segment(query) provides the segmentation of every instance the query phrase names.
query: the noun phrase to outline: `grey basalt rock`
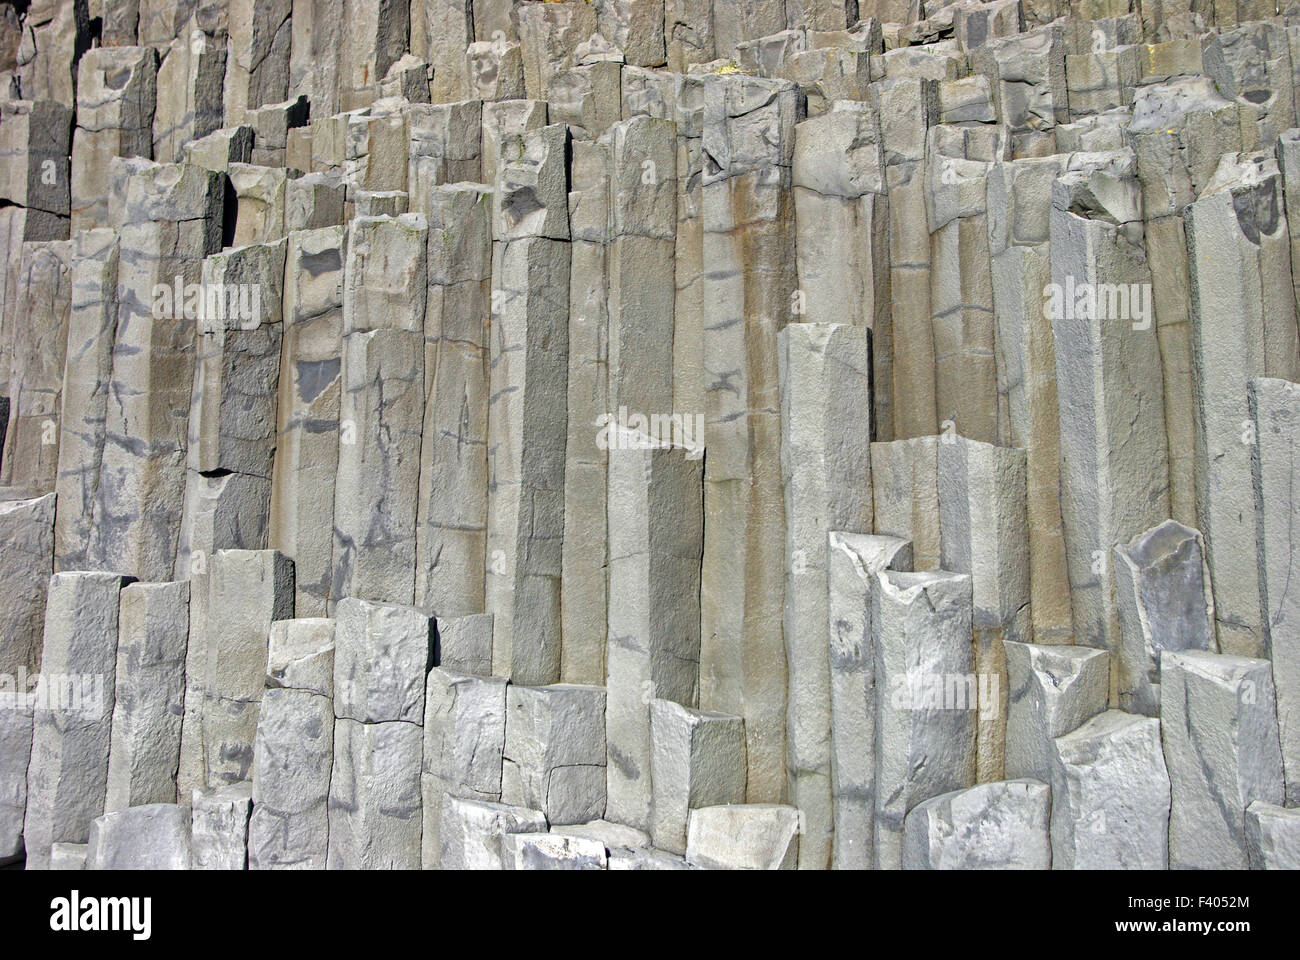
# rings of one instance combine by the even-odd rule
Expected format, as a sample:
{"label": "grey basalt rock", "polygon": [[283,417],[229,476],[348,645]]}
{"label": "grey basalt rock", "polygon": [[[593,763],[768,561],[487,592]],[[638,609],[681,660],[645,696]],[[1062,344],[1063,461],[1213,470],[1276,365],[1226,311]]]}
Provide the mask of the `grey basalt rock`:
{"label": "grey basalt rock", "polygon": [[1072,732],[1107,708],[1109,683],[1109,657],[1106,652],[1087,647],[1070,645],[1037,645],[1010,641],[1005,647],[1008,682],[1008,702],[1005,767],[1008,777],[1037,779],[1044,782],[1050,782],[1056,738]]}
{"label": "grey basalt rock", "polygon": [[1246,838],[1251,869],[1278,869],[1293,870],[1300,869],[1300,812],[1257,799],[1247,807],[1245,813]]}
{"label": "grey basalt rock", "polygon": [[[606,690],[600,687],[564,684],[531,687],[512,683],[506,690],[506,713],[501,796],[502,803],[538,810],[553,824],[584,823],[606,815]],[[609,763],[617,762],[618,754],[610,754]]]}
{"label": "grey basalt rock", "polygon": [[1130,712],[1158,717],[1160,701],[1159,682],[1162,651],[1199,650],[1218,653],[1214,616],[1214,603],[1203,539],[1199,532],[1170,520],[1114,549],[1122,642],[1116,653],[1120,707]]}
{"label": "grey basalt rock", "polygon": [[782,805],[734,804],[705,807],[691,811],[687,834],[686,861],[692,865],[713,869],[781,870],[797,868],[800,818],[796,808]]}
{"label": "grey basalt rock", "polygon": [[1161,656],[1161,730],[1172,789],[1169,841],[1170,867],[1177,869],[1246,869],[1249,860],[1244,810],[1256,800],[1281,805],[1284,791],[1273,682],[1269,661],[1195,651],[1165,651]]}
{"label": "grey basalt rock", "polygon": [[339,602],[335,612],[334,695],[335,716],[369,723],[403,721],[419,725],[423,719],[425,674],[431,662],[434,627],[429,617],[409,606],[345,598]]}
{"label": "grey basalt rock", "polygon": [[652,834],[655,848],[680,855],[685,853],[690,809],[715,805],[744,803],[745,743],[742,718],[693,710],[668,700],[657,699],[651,702]]}
{"label": "grey basalt rock", "polygon": [[[421,727],[405,721],[363,723],[350,719],[338,719],[334,726],[334,763],[329,785],[327,869],[419,869],[421,861],[420,839],[422,827],[420,780],[422,736]],[[315,829],[311,835],[316,844],[321,834]]]}
{"label": "grey basalt rock", "polygon": [[1051,788],[1037,780],[1014,780],[984,784],[924,801],[910,811],[905,822],[903,869],[1009,869],[1046,870],[1051,864],[1051,848],[1048,829]]}
{"label": "grey basalt rock", "polygon": [[245,783],[223,787],[195,789],[191,798],[191,868],[198,870],[242,870],[247,867],[249,858],[249,820],[252,808],[252,786]]}
{"label": "grey basalt rock", "polygon": [[1163,869],[1169,866],[1170,781],[1160,743],[1160,721],[1113,710],[1099,714],[1078,729],[1053,741],[1051,838],[1053,869]]}
{"label": "grey basalt rock", "polygon": [[156,803],[128,808],[96,818],[90,825],[87,845],[85,870],[187,870],[191,868],[191,814],[189,808],[181,805]]}
{"label": "grey basalt rock", "polygon": [[538,811],[504,804],[458,798],[449,795],[444,798],[441,816],[441,865],[443,870],[503,870],[504,856],[504,839],[506,835],[524,833],[544,834],[548,826],[545,816]]}

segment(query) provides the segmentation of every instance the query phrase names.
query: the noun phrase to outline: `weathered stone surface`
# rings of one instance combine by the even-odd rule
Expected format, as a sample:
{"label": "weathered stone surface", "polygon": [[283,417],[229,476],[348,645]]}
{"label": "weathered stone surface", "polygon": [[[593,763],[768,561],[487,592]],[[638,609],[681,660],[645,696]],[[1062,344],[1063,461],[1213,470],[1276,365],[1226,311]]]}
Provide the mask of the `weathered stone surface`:
{"label": "weathered stone surface", "polygon": [[871,607],[877,572],[884,569],[911,570],[911,543],[897,538],[832,531],[827,536],[828,623],[830,655],[830,772],[835,832],[832,865],[836,869],[870,869],[874,844],[876,686]]}
{"label": "weathered stone surface", "polygon": [[195,789],[192,795],[190,843],[191,853],[191,868],[201,870],[244,870],[248,864],[249,854],[248,836],[250,815],[252,807],[252,788],[248,783],[221,787]]}
{"label": "weathered stone surface", "polygon": [[6,679],[4,691],[0,691],[0,864],[7,864],[22,856],[24,848],[23,836],[27,794],[28,769],[33,741],[33,699],[26,689],[18,689],[15,678]]}
{"label": "weathered stone surface", "polygon": [[[250,869],[325,869],[328,855],[327,840],[330,824],[331,777],[334,763],[336,727],[332,699],[306,689],[269,688],[263,697],[257,723],[252,780],[253,811],[248,826],[248,864]],[[351,773],[361,761],[353,760],[344,770]],[[351,732],[359,725],[340,720],[338,727],[348,724]]]}
{"label": "weathered stone surface", "polygon": [[190,847],[191,815],[188,806],[158,803],[134,807],[106,814],[90,823],[85,870],[185,870],[191,868],[191,851]]}
{"label": "weathered stone surface", "polygon": [[1035,779],[1050,783],[1054,751],[1053,740],[1072,732],[1106,709],[1109,689],[1109,654],[1089,647],[1056,644],[1048,645],[1008,642],[1005,647],[1008,690],[1005,769],[1009,777]]}
{"label": "weathered stone surface", "polygon": [[120,592],[115,690],[107,780],[105,813],[152,803],[173,803],[177,798],[176,772],[179,764],[185,685],[184,673],[188,644],[190,583],[181,581],[165,583],[131,584]]}
{"label": "weathered stone surface", "polygon": [[1116,653],[1120,707],[1128,712],[1158,717],[1160,700],[1159,684],[1161,652],[1191,650],[1217,652],[1213,597],[1203,538],[1199,533],[1170,519],[1126,544],[1114,547],[1122,643]]}
{"label": "weathered stone surface", "polygon": [[[420,840],[422,825],[420,782],[422,731],[418,725],[402,721],[362,723],[349,719],[338,719],[334,726],[334,763],[329,785],[328,803],[329,817],[327,869],[419,869],[421,861]],[[319,830],[312,831],[313,841],[319,843]]]}
{"label": "weathered stone surface", "polygon": [[1169,865],[1170,779],[1160,747],[1160,721],[1111,709],[1097,716],[1078,729],[1053,741],[1051,838],[1053,869],[1164,869]]}
{"label": "weathered stone surface", "polygon": [[437,618],[438,665],[455,672],[485,676],[491,674],[492,618],[491,614],[477,614],[458,618]]}
{"label": "weathered stone surface", "polygon": [[1161,654],[1161,730],[1172,789],[1172,805],[1169,824],[1169,863],[1172,868],[1244,869],[1249,865],[1244,810],[1255,800],[1281,805],[1284,791],[1272,675],[1268,661],[1196,651],[1166,651]]}
{"label": "weathered stone surface", "polygon": [[444,798],[441,819],[441,865],[444,870],[503,870],[504,839],[506,835],[524,833],[544,833],[547,828],[546,817],[538,811],[496,803],[459,798],[448,795]]}
{"label": "weathered stone surface", "polygon": [[1031,637],[1029,544],[1025,492],[1025,458],[1022,451],[998,447],[957,436],[945,436],[938,444],[938,478],[943,569],[971,575],[976,671],[981,681],[977,737],[977,778],[982,784],[1003,779],[1007,732],[1008,690],[1005,642],[1023,642]]}
{"label": "weathered stone surface", "polygon": [[1300,812],[1257,799],[1246,808],[1245,823],[1249,862],[1252,869],[1278,869],[1293,870],[1300,869]]}
{"label": "weathered stone surface", "polygon": [[905,869],[1011,869],[1044,870],[1050,868],[1051,846],[1049,837],[1050,787],[1035,780],[1013,780],[983,784],[926,800],[907,813],[902,863]]}
{"label": "weathered stone surface", "polygon": [[0,673],[12,677],[21,670],[34,672],[40,664],[47,592],[54,564],[56,511],[54,494],[48,494],[37,499],[0,502],[0,538],[6,546],[0,557],[0,590],[5,600],[0,606]]}
{"label": "weathered stone surface", "polygon": [[335,620],[326,618],[303,618],[276,621],[271,624],[268,639],[268,656],[266,672],[268,686],[303,690],[330,698],[334,696],[335,662]]}
{"label": "weathered stone surface", "polygon": [[651,777],[653,786],[652,835],[656,848],[680,855],[686,852],[687,827],[691,809],[744,802],[745,742],[742,718],[688,709],[670,700],[656,699],[651,702],[651,726],[652,742]]}
{"label": "weathered stone surface", "polygon": [[655,447],[644,433],[619,433],[610,453],[609,473],[610,589],[609,632],[606,665],[609,700],[607,718],[609,793],[608,819],[646,830],[651,829],[652,783],[651,699],[664,698],[692,707],[697,701],[699,686],[698,592],[703,530],[701,507],[703,464],[687,450]]}
{"label": "weathered stone surface", "polygon": [[50,849],[54,842],[81,843],[88,841],[91,822],[103,812],[106,795],[118,635],[119,594],[127,579],[113,573],[55,573],[50,579],[46,605],[41,673],[35,688],[35,719],[26,789],[27,805],[24,833],[29,870],[47,867]]}
{"label": "weathered stone surface", "polygon": [[[506,718],[501,800],[508,805],[521,806],[540,811],[551,824],[582,823],[603,817],[606,811],[606,691],[599,687],[564,684],[530,687],[512,683],[506,690]],[[609,763],[617,762],[617,754],[610,754]]]}
{"label": "weathered stone surface", "polygon": [[905,814],[919,801],[976,783],[976,720],[980,679],[974,671],[970,576],[957,574],[896,572],[886,569],[879,572],[872,594],[872,629],[876,679],[875,866],[899,869]]}
{"label": "weathered stone surface", "polygon": [[800,819],[796,808],[780,805],[739,804],[704,807],[690,812],[687,836],[686,860],[693,865],[714,869],[740,869],[763,870],[793,869],[797,868]]}
{"label": "weathered stone surface", "polygon": [[423,804],[422,862],[425,868],[438,868],[442,854],[441,823],[444,797],[460,797],[496,803],[501,800],[503,759],[506,737],[506,680],[499,678],[473,676],[440,666],[429,671],[427,680],[421,784]]}
{"label": "weathered stone surface", "polygon": [[507,833],[501,839],[503,870],[599,870],[606,868],[607,854],[604,844],[592,839],[562,836],[545,833]]}
{"label": "weathered stone surface", "polygon": [[419,725],[423,717],[425,675],[432,661],[434,627],[430,618],[413,607],[345,598],[339,602],[335,612],[334,695],[335,716],[370,723],[401,720]]}
{"label": "weathered stone surface", "polygon": [[828,622],[828,576],[823,545],[830,530],[868,533],[872,520],[869,441],[871,416],[869,338],[864,328],[843,324],[798,323],[789,325],[779,334],[782,424],[782,470],[786,504],[786,543],[787,557],[784,631],[789,672],[787,759],[790,799],[802,812],[804,827],[800,847],[801,869],[825,869],[830,863],[832,835],[830,655],[822,625]]}

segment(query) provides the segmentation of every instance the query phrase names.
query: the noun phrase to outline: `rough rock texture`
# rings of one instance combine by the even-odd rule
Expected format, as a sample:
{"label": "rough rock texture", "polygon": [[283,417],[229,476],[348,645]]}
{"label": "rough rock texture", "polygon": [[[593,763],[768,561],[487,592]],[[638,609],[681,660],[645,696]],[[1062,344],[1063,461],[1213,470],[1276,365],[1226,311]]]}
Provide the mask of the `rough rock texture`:
{"label": "rough rock texture", "polygon": [[[1293,865],[1291,811],[1300,801],[1300,622],[1295,474],[1300,349],[1300,9],[1261,0],[958,0],[25,0],[0,7],[0,862],[72,869],[109,860],[230,869],[414,868],[1025,867],[1052,868]],[[149,816],[174,819],[175,841],[145,837]]]}

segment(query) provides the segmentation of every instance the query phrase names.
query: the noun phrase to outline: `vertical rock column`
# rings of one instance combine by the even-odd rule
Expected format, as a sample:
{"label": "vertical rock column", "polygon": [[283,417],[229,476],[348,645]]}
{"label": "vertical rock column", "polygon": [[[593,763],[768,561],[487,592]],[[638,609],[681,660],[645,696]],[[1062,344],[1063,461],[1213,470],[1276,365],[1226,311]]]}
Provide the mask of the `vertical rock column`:
{"label": "vertical rock column", "polygon": [[433,631],[430,619],[411,606],[350,599],[341,600],[337,610],[334,673],[334,767],[329,789],[329,835],[327,865],[331,869],[417,869],[421,863],[422,799],[420,785],[426,675],[431,658]]}
{"label": "vertical rock column", "polygon": [[566,126],[552,125],[527,134],[503,137],[494,195],[493,311],[490,349],[489,466],[486,607],[494,616],[493,673],[527,685],[558,681],[562,661],[561,558],[564,528],[564,461],[566,448],[570,253],[566,189]]}
{"label": "vertical rock column", "polygon": [[1066,643],[1074,636],[1060,499],[1060,435],[1055,355],[1050,318],[1044,311],[1043,291],[1051,282],[1050,221],[1052,183],[1062,168],[1058,158],[1034,158],[993,165],[988,178],[988,221],[996,327],[995,345],[999,386],[999,443],[1026,451],[1026,508],[1029,543],[1030,592],[1035,644]]}
{"label": "vertical rock column", "polygon": [[440,617],[460,617],[484,611],[488,469],[488,412],[487,323],[491,308],[491,194],[486,186],[464,184],[433,188],[428,205],[428,291],[425,324],[425,366],[427,398],[423,431],[416,553],[415,605]]}
{"label": "vertical rock column", "polygon": [[324,616],[331,596],[334,504],[340,440],[339,417],[342,385],[343,291],[348,228],[339,226],[291,233],[287,243],[283,302],[283,334],[278,387],[276,448],[272,476],[268,545],[292,559],[295,565],[296,612],[302,616]]}
{"label": "vertical rock column", "polygon": [[785,750],[786,661],[783,634],[775,628],[783,609],[785,519],[780,490],[780,429],[777,332],[785,324],[797,282],[791,173],[795,125],[799,118],[799,89],[792,83],[737,76],[710,75],[703,78],[702,160],[704,355],[706,395],[705,555],[702,573],[701,708],[744,717],[749,769],[746,799],[750,802],[780,802],[786,797]]}
{"label": "vertical rock column", "polygon": [[100,469],[103,457],[113,349],[118,320],[117,285],[119,244],[116,232],[108,228],[79,232],[71,267],[71,295],[62,396],[56,492],[64,507],[55,517],[55,565],[58,570],[84,569],[88,566],[87,549],[91,537],[93,509],[100,482]]}
{"label": "vertical rock column", "polygon": [[1284,789],[1273,681],[1268,661],[1196,651],[1166,651],[1161,658],[1161,729],[1172,794],[1169,828],[1169,865],[1176,869],[1247,869],[1248,859],[1245,810],[1254,800],[1281,805]]}
{"label": "vertical rock column", "polygon": [[892,437],[901,439],[935,434],[938,427],[935,375],[936,362],[930,311],[930,238],[925,218],[918,213],[925,208],[925,163],[927,130],[938,114],[938,85],[932,80],[902,78],[873,83],[873,100],[878,106],[886,167],[890,220],[890,309],[893,380],[891,398],[894,419]]}
{"label": "vertical rock column", "polygon": [[124,569],[146,580],[163,581],[171,579],[180,533],[185,486],[188,421],[195,360],[197,298],[184,288],[201,280],[202,258],[221,248],[222,176],[197,166],[148,164],[127,177],[117,285],[118,323],[113,352],[105,444],[88,557],[92,566]]}
{"label": "vertical rock column", "polygon": [[0,467],[0,483],[43,493],[54,487],[57,474],[61,400],[71,299],[70,266],[77,246],[75,241],[30,242],[23,244],[12,311],[12,356],[9,369],[9,412]]}
{"label": "vertical rock column", "polygon": [[31,758],[27,774],[27,812],[24,829],[28,869],[48,869],[51,848],[54,843],[86,843],[92,821],[103,813],[106,795],[117,653],[119,593],[127,580],[116,573],[54,573],[49,582],[40,677],[35,690],[36,706]]}
{"label": "vertical rock column", "polygon": [[8,677],[7,690],[0,692],[0,864],[21,856],[23,848],[23,825],[26,802],[28,769],[33,738],[33,710],[25,674],[37,670],[41,659],[47,593],[53,566],[55,495],[48,494],[38,499],[0,503],[0,537],[7,546],[0,558],[0,587],[6,599],[0,610],[0,673]]}
{"label": "vertical rock column", "polygon": [[205,645],[204,668],[206,687],[202,710],[202,746],[207,786],[223,786],[252,779],[255,737],[267,669],[268,639],[272,622],[293,617],[294,579],[292,562],[276,551],[221,550],[214,554],[209,564],[208,582],[209,594],[203,640]]}
{"label": "vertical rock column", "polygon": [[176,778],[180,753],[185,684],[185,668],[189,627],[189,581],[130,585],[120,592],[118,644],[105,813],[150,803],[174,803],[177,799]]}
{"label": "vertical rock column", "polygon": [[1296,317],[1290,274],[1290,253],[1280,177],[1274,160],[1263,155],[1227,155],[1201,197],[1186,210],[1190,272],[1197,441],[1196,479],[1198,527],[1204,536],[1212,579],[1220,648],[1226,653],[1250,657],[1266,656],[1266,637],[1261,618],[1257,523],[1249,497],[1243,501],[1241,491],[1251,488],[1252,441],[1247,383],[1260,376],[1300,380]]}
{"label": "vertical rock column", "polygon": [[203,313],[199,320],[187,446],[187,478],[186,499],[175,569],[180,572],[192,571],[217,549],[263,549],[267,546],[273,462],[276,448],[277,388],[281,370],[282,334],[282,296],[285,266],[285,242],[245,246],[206,258],[203,267]]}
{"label": "vertical rock column", "polygon": [[268,642],[268,688],[263,694],[257,724],[252,773],[253,814],[248,824],[248,863],[250,869],[325,869],[329,828],[328,803],[334,755],[334,621],[321,618],[280,620],[271,625]]}
{"label": "vertical rock column", "polygon": [[114,157],[140,157],[151,160],[156,97],[157,53],[151,47],[103,47],[86,51],[79,62],[77,89],[77,126],[73,137],[71,187],[71,229],[75,231],[113,225],[108,216],[109,160]]}
{"label": "vertical rock column", "polygon": [[1300,439],[1300,386],[1286,381],[1260,378],[1249,382],[1250,408],[1256,443],[1253,455],[1254,486],[1263,623],[1272,662],[1288,804],[1300,804],[1300,636],[1293,627],[1300,622],[1300,569],[1300,546],[1291,533],[1300,523],[1300,499],[1294,490],[1294,471]]}
{"label": "vertical rock column", "polygon": [[981,697],[979,702],[977,777],[981,784],[1003,780],[1008,696],[1007,662],[1004,642],[1027,642],[1031,637],[1029,549],[1025,492],[1025,452],[953,436],[939,440],[939,491],[943,569],[969,574],[972,580],[975,657]]}
{"label": "vertical rock column", "polygon": [[157,76],[157,98],[152,131],[152,157],[161,162],[181,162],[185,143],[204,137],[223,126],[223,88],[228,60],[225,43],[196,27],[185,36],[176,38],[162,51]]}
{"label": "vertical rock column", "polygon": [[971,578],[965,574],[896,572],[886,569],[877,574],[877,584],[872,594],[872,624],[876,680],[875,863],[876,869],[901,869],[904,819],[912,807],[924,800],[976,784],[976,698],[974,693]]}
{"label": "vertical rock column", "polygon": [[610,183],[609,142],[572,142],[569,207],[571,245],[567,403],[568,417],[565,463],[564,547],[562,559],[562,618],[563,648],[561,676],[565,682],[596,684],[604,683],[607,604],[607,461],[612,414],[609,400],[608,359]]}
{"label": "vertical rock column", "polygon": [[[1080,285],[1112,284],[1130,291],[1149,283],[1150,274],[1141,247],[1130,240],[1138,208],[1137,187],[1126,158],[1115,172],[1079,170],[1059,178],[1053,187],[1050,233],[1053,295],[1046,307],[1050,312],[1056,355],[1061,453],[1061,500],[1076,643],[1110,650],[1113,673],[1120,636],[1110,551],[1114,545],[1128,540],[1168,516],[1168,461],[1160,380],[1149,375],[1160,363],[1155,331],[1128,316],[1113,316],[1086,297]],[[1104,201],[1092,190],[1095,177],[1098,191],[1107,187]]]}
{"label": "vertical rock column", "polygon": [[845,102],[831,112],[797,125],[793,169],[799,287],[792,310],[794,320],[861,325],[871,330],[872,438],[887,439],[892,436],[893,420],[889,389],[892,385],[889,297],[889,211],[879,119],[870,104]]}
{"label": "vertical rock column", "polygon": [[698,705],[700,693],[700,563],[703,550],[703,464],[683,450],[654,448],[644,434],[628,433],[609,454],[609,645],[606,653],[608,782],[606,818],[647,832],[651,831],[651,701],[664,698],[690,708]]}
{"label": "vertical rock column", "polygon": [[352,597],[409,604],[414,599],[420,459],[425,401],[424,326],[427,291],[426,268],[427,222],[421,213],[395,217],[358,218],[350,223],[343,307],[343,382],[339,427],[339,469],[336,479],[332,601]]}
{"label": "vertical rock column", "polygon": [[828,621],[828,570],[824,544],[831,530],[868,533],[872,522],[870,459],[871,410],[869,332],[864,326],[823,323],[792,323],[778,334],[782,439],[781,458],[786,514],[786,579],[783,623],[789,673],[786,762],[790,802],[799,808],[804,822],[799,851],[801,869],[825,869],[830,865],[833,831],[831,772],[831,655],[825,632]]}
{"label": "vertical rock column", "polygon": [[871,869],[874,849],[876,687],[871,605],[880,570],[911,570],[911,543],[897,538],[832,531],[827,535],[826,560],[829,602],[828,613],[830,659],[830,772],[833,806],[834,840],[832,867],[836,869]]}

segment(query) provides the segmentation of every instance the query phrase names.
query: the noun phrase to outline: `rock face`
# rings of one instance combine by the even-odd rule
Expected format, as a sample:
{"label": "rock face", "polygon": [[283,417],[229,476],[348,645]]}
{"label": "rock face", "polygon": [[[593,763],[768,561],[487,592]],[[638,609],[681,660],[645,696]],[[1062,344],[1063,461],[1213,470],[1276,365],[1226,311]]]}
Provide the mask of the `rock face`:
{"label": "rock face", "polygon": [[1300,775],[1300,528],[1300,16],[1269,3],[843,0],[27,0],[0,4],[0,864],[63,869],[144,866],[204,869],[1293,868]]}

